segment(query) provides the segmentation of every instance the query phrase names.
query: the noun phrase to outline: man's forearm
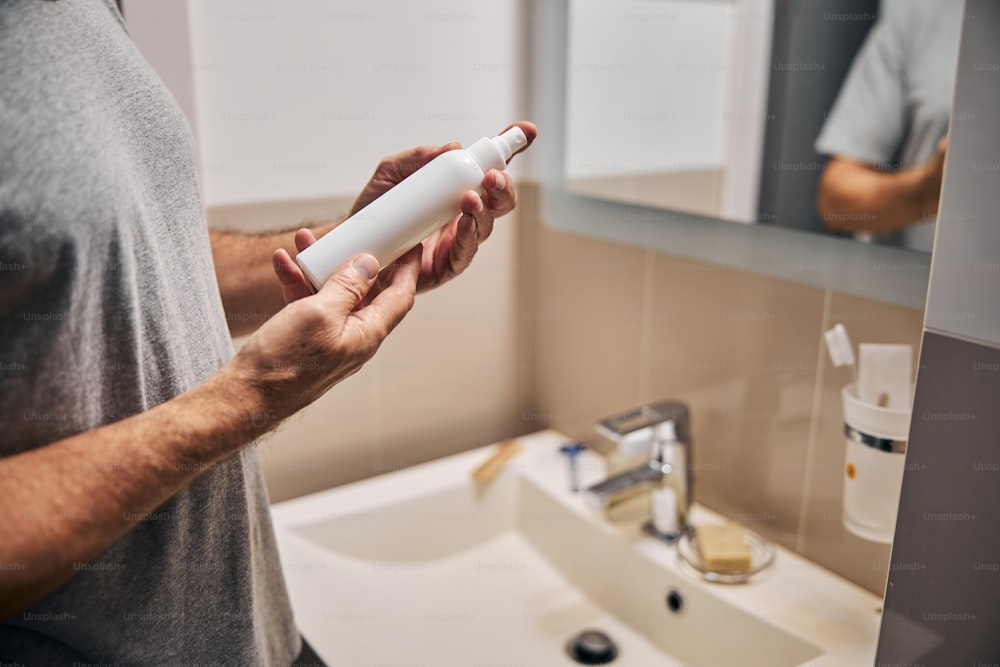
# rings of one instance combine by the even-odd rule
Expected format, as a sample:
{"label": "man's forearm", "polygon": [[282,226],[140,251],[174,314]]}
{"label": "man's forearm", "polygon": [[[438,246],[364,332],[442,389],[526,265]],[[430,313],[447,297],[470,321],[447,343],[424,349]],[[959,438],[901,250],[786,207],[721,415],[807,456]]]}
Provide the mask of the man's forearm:
{"label": "man's forearm", "polygon": [[0,562],[8,566],[0,569],[0,618],[6,618],[48,594],[74,576],[74,564],[91,562],[139,522],[136,518],[151,513],[213,463],[233,454],[275,425],[280,418],[268,412],[262,395],[247,378],[227,366],[203,384],[147,412],[0,461]]}
{"label": "man's forearm", "polygon": [[842,160],[832,160],[823,175],[817,200],[819,209],[825,225],[832,230],[844,232],[856,232],[865,231],[880,234],[900,230],[933,216],[936,212],[939,193],[923,169],[918,167],[891,173],[881,172],[869,167]]}
{"label": "man's forearm", "polygon": [[[209,232],[217,279],[230,332],[235,336],[250,334],[285,305],[280,284],[275,278],[272,266],[272,253],[279,248],[285,248],[293,258],[296,253],[293,239],[295,230],[265,235],[253,235],[215,231]],[[332,223],[312,228],[317,238],[333,227]]]}

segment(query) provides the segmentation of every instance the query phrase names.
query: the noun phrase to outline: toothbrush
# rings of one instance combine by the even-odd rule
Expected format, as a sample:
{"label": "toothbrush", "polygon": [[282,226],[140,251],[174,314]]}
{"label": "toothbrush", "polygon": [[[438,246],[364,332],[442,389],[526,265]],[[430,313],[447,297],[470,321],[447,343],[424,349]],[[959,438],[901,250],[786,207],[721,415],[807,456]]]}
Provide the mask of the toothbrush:
{"label": "toothbrush", "polygon": [[857,387],[857,373],[855,361],[855,356],[850,338],[845,327],[841,323],[837,323],[834,327],[825,332],[824,336],[829,354],[834,367],[848,366],[850,369],[852,381]]}
{"label": "toothbrush", "polygon": [[560,451],[568,456],[570,483],[570,489],[572,493],[578,493],[580,488],[579,479],[579,469],[577,457],[586,447],[586,444],[581,442],[569,443],[560,447]]}

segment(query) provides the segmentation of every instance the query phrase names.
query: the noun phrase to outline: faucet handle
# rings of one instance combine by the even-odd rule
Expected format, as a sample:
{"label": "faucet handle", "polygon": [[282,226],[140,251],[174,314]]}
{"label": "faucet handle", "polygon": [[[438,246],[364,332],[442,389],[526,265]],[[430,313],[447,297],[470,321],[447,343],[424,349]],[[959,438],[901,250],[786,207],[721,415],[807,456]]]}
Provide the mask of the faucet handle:
{"label": "faucet handle", "polygon": [[686,405],[677,401],[660,401],[655,403],[644,405],[638,408],[622,412],[600,420],[596,423],[596,430],[617,443],[635,433],[643,431],[666,421],[674,421],[677,438],[685,443],[690,440],[689,419],[689,411]]}

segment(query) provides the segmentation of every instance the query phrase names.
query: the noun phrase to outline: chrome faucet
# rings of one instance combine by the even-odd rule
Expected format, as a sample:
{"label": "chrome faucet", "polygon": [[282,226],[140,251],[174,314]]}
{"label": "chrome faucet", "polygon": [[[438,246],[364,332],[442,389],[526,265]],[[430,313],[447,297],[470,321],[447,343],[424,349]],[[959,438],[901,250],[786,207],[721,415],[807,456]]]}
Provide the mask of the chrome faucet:
{"label": "chrome faucet", "polygon": [[[601,421],[602,431],[624,438],[640,429],[651,429],[650,455],[647,462],[621,472],[585,490],[585,500],[592,509],[603,512],[613,520],[625,506],[635,506],[644,495],[649,497],[648,505],[653,521],[646,531],[669,541],[676,539],[687,529],[688,508],[691,504],[693,484],[689,411],[686,405],[676,402],[665,402],[643,408],[619,419],[613,418]],[[627,429],[613,427],[627,418],[635,428]],[[637,424],[635,415],[641,413],[644,419],[641,424]]]}

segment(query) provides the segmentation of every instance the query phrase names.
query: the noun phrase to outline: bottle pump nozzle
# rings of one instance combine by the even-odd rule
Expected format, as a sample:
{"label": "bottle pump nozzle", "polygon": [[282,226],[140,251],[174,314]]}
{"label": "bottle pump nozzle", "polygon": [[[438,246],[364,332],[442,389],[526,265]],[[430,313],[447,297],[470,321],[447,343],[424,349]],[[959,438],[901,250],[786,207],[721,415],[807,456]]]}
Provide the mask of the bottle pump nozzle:
{"label": "bottle pump nozzle", "polygon": [[484,172],[490,169],[504,169],[513,155],[527,144],[527,139],[520,127],[514,126],[500,135],[490,138],[485,137],[472,144],[467,150],[479,164]]}
{"label": "bottle pump nozzle", "polygon": [[513,155],[523,148],[527,143],[527,139],[525,134],[518,126],[514,126],[494,139],[504,156],[505,161],[509,162]]}

